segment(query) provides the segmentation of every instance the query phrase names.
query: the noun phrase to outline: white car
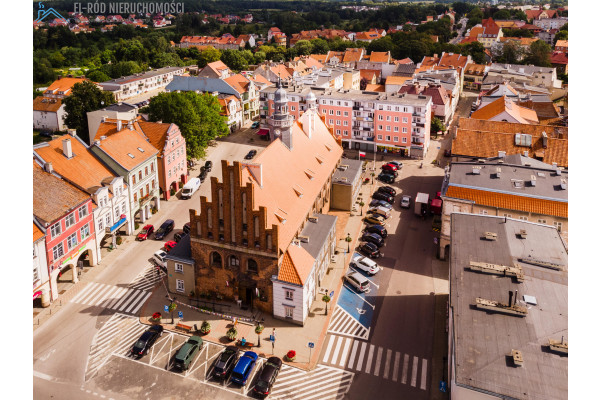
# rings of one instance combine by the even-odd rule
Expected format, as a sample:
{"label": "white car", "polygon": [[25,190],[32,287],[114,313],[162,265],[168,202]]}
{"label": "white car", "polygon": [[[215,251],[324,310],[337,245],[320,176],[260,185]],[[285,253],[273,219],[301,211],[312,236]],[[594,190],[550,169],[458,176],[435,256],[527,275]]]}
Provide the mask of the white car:
{"label": "white car", "polygon": [[401,209],[402,208],[410,208],[410,203],[411,197],[407,195],[403,195],[400,204]]}
{"label": "white car", "polygon": [[369,275],[373,275],[378,272],[381,268],[379,267],[377,263],[365,256],[360,255],[356,257],[351,261],[350,266],[361,270],[368,273]]}
{"label": "white car", "polygon": [[158,265],[161,269],[166,270],[166,262],[165,257],[167,254],[165,251],[161,250],[158,251],[153,254],[153,259],[154,263]]}

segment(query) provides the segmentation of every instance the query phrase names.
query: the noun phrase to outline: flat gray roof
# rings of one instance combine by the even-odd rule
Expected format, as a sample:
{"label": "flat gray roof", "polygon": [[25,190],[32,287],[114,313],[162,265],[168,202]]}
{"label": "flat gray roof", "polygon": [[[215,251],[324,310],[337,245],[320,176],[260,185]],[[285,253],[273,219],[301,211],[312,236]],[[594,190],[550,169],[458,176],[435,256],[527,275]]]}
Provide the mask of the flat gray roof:
{"label": "flat gray roof", "polygon": [[[557,175],[554,166],[525,158],[507,157],[502,164],[500,158],[493,159],[482,162],[452,162],[450,176],[448,180],[448,186],[463,187],[501,193],[506,193],[521,196],[539,198],[564,202],[568,202],[568,170],[561,170],[561,175]],[[561,180],[567,180],[567,189],[561,189]],[[479,168],[479,174],[473,174],[474,168]],[[531,185],[532,177],[535,176],[535,186]],[[497,168],[500,168],[500,178],[497,177]],[[531,164],[529,167],[525,163]]]}
{"label": "flat gray roof", "polygon": [[103,110],[119,112],[126,112],[131,111],[135,109],[137,109],[137,107],[131,104],[123,102],[118,103],[112,104],[104,108]]}
{"label": "flat gray roof", "polygon": [[301,245],[313,258],[317,258],[323,246],[327,242],[326,238],[334,227],[336,223],[337,217],[332,215],[320,214],[313,215],[318,218],[317,223],[308,221],[302,231],[301,236],[309,236],[309,242],[307,243],[302,242]]}
{"label": "flat gray roof", "polygon": [[[363,161],[359,160],[350,159],[342,158],[339,165],[346,165],[349,167],[347,169],[343,170],[338,167],[333,173],[332,182],[335,184],[344,184],[351,185],[357,178],[361,174],[362,170],[362,165]],[[341,178],[346,178],[345,183]]]}
{"label": "flat gray roof", "polygon": [[[454,380],[459,385],[495,395],[519,399],[538,400],[566,399],[568,394],[568,357],[548,352],[544,346],[551,339],[568,341],[568,257],[565,245],[554,227],[499,217],[454,213],[451,217],[450,287],[450,304],[452,316],[453,344],[451,358],[455,368]],[[528,316],[520,317],[482,311],[472,307],[476,297],[508,303],[508,290],[518,290],[517,305],[528,307]],[[510,278],[475,272],[466,269],[471,261],[511,266],[517,263],[522,267],[526,280],[517,284]],[[564,270],[558,271],[517,261],[528,256],[541,260],[563,265]],[[515,367],[507,356],[513,349],[522,351],[524,362],[523,367]],[[489,241],[480,239],[485,231],[497,233],[497,240]],[[523,303],[523,295],[536,297],[537,305]],[[522,229],[527,229],[527,239],[519,239],[516,234]]]}
{"label": "flat gray roof", "polygon": [[164,67],[156,70],[148,71],[143,73],[126,76],[100,83],[100,85],[109,84],[122,84],[130,82],[149,78],[167,73],[174,72],[180,70],[185,69],[185,67]]}

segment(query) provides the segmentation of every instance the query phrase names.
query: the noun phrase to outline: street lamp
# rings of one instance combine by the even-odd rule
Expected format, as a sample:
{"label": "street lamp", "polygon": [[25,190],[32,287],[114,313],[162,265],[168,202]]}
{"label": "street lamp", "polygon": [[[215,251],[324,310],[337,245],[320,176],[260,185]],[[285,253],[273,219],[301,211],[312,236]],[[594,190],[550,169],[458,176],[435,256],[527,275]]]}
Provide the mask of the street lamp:
{"label": "street lamp", "polygon": [[171,320],[172,320],[171,324],[175,323],[174,322],[174,317],[173,313],[177,306],[176,305],[175,300],[176,302],[176,297],[174,297],[171,299],[167,293],[166,298],[170,299],[170,303],[168,308],[171,314]]}
{"label": "street lamp", "polygon": [[257,333],[258,339],[258,347],[261,347],[260,336],[264,328],[264,318],[262,318],[260,322],[257,322],[257,325],[255,329],[255,333]]}
{"label": "street lamp", "polygon": [[352,239],[349,233],[348,233],[346,238],[345,239],[348,244],[348,249],[347,251],[349,254],[350,250],[350,243],[352,240]]}

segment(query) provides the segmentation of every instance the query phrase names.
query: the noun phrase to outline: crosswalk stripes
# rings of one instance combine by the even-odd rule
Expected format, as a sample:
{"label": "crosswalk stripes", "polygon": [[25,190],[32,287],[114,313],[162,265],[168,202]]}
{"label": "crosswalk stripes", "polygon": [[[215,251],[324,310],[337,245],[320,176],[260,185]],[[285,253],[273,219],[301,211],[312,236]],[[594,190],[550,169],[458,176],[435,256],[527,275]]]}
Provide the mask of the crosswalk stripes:
{"label": "crosswalk stripes", "polygon": [[129,288],[120,288],[117,286],[94,282],[91,282],[79,293],[71,300],[71,302],[93,306],[97,306],[114,310],[125,313],[136,314],[151,294],[149,291],[136,290]]}
{"label": "crosswalk stripes", "polygon": [[271,392],[269,398],[275,400],[283,399],[298,400],[335,400],[344,398],[349,389],[353,379],[354,373],[340,369],[322,365],[318,365],[316,369],[309,372],[285,365],[284,365],[276,380]]}
{"label": "crosswalk stripes", "polygon": [[129,288],[141,290],[150,290],[167,275],[161,269],[153,265],[150,265],[141,272],[134,279],[129,286]]}
{"label": "crosswalk stripes", "polygon": [[365,327],[340,306],[336,306],[331,319],[328,329],[328,333],[331,333],[355,337],[368,340],[370,328]]}
{"label": "crosswalk stripes", "polygon": [[319,365],[328,366],[372,375],[387,380],[398,382],[400,377],[400,383],[427,391],[428,360],[366,342],[347,337],[328,334],[323,355]]}

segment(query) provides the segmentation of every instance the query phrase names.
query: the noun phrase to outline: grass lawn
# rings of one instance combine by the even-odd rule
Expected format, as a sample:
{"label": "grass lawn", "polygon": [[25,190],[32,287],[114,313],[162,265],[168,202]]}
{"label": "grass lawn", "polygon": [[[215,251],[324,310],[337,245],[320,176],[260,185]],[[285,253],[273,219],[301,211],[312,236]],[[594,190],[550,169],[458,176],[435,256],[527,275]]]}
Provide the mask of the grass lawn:
{"label": "grass lawn", "polygon": [[40,135],[40,131],[37,130],[33,130],[33,143],[34,145],[42,142],[46,142],[51,140],[50,138],[46,137]]}

